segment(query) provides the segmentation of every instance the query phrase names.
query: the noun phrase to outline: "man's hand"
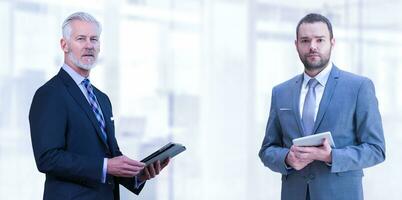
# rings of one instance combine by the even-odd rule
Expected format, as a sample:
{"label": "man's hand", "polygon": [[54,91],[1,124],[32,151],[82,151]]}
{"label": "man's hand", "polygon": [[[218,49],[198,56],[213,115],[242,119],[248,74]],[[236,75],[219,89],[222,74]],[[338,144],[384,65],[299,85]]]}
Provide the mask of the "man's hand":
{"label": "man's hand", "polygon": [[139,181],[141,182],[146,181],[152,178],[153,178],[160,173],[161,170],[167,166],[170,160],[170,158],[169,158],[162,162],[162,164],[158,161],[145,167],[143,171],[139,177]]}
{"label": "man's hand", "polygon": [[124,156],[120,156],[108,159],[107,164],[107,173],[113,175],[113,176],[124,177],[133,177],[140,173],[143,168],[144,170],[145,165],[144,163],[134,160],[131,159],[123,155]]}
{"label": "man's hand", "polygon": [[323,141],[322,145],[317,147],[302,147],[294,146],[293,150],[294,150],[296,158],[303,160],[315,160],[322,161],[328,163],[332,163],[332,156],[331,154],[332,150],[326,137]]}
{"label": "man's hand", "polygon": [[298,153],[295,148],[297,148],[296,146],[292,145],[288,154],[285,161],[287,165],[288,165],[295,169],[296,170],[300,170],[307,166],[310,163],[314,161],[315,160],[309,159],[298,158]]}
{"label": "man's hand", "polygon": [[317,147],[301,147],[292,145],[288,154],[285,161],[287,165],[291,166],[292,167],[297,170],[300,170],[307,166],[307,165],[315,160],[322,161],[328,163],[332,163],[332,156],[331,154],[332,150],[326,137],[323,141],[322,145]]}

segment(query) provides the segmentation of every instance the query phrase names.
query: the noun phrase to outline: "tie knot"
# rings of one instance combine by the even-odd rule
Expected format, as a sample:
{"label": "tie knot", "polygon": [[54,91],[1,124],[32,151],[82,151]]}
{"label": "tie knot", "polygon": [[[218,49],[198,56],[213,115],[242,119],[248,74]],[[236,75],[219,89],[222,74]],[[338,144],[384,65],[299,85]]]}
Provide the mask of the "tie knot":
{"label": "tie knot", "polygon": [[82,84],[86,87],[88,87],[90,84],[90,80],[86,78],[82,81]]}
{"label": "tie knot", "polygon": [[315,79],[313,78],[309,80],[307,84],[309,88],[314,88],[320,83]]}

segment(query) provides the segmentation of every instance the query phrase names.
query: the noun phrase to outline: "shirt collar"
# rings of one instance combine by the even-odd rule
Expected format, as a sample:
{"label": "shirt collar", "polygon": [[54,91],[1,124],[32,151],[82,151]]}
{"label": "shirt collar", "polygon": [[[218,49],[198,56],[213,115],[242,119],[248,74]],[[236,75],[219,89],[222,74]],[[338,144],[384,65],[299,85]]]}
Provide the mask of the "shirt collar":
{"label": "shirt collar", "polygon": [[[318,74],[314,77],[315,78],[321,86],[325,87],[327,81],[329,77],[329,75],[333,66],[332,62],[330,61],[329,61],[326,67]],[[312,77],[311,77],[305,72],[304,71],[303,80],[303,87],[307,87],[307,84],[310,79],[314,78]]]}
{"label": "shirt collar", "polygon": [[67,72],[77,85],[80,85],[85,78],[88,78],[89,80],[89,77],[84,77],[82,76],[71,68],[70,66],[65,63],[62,65],[62,69]]}

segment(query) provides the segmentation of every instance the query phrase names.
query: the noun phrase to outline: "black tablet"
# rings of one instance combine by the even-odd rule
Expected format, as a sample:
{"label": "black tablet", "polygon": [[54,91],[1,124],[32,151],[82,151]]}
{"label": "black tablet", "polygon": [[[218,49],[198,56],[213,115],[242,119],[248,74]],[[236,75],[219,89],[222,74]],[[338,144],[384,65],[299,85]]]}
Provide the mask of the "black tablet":
{"label": "black tablet", "polygon": [[182,144],[174,143],[170,142],[150,155],[140,161],[147,165],[151,164],[159,160],[161,162],[162,162],[168,158],[172,158],[182,152],[186,150],[185,146],[181,145]]}

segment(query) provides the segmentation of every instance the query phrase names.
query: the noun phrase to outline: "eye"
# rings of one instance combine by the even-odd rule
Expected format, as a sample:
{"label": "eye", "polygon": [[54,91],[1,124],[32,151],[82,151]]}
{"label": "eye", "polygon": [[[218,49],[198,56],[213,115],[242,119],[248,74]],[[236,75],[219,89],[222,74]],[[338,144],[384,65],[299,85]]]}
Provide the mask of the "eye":
{"label": "eye", "polygon": [[91,41],[96,41],[94,42],[98,41],[98,38],[91,38]]}
{"label": "eye", "polygon": [[317,42],[321,42],[320,43],[325,41],[325,40],[321,38],[317,40]]}
{"label": "eye", "polygon": [[307,39],[303,39],[302,38],[301,43],[308,43],[310,41]]}

